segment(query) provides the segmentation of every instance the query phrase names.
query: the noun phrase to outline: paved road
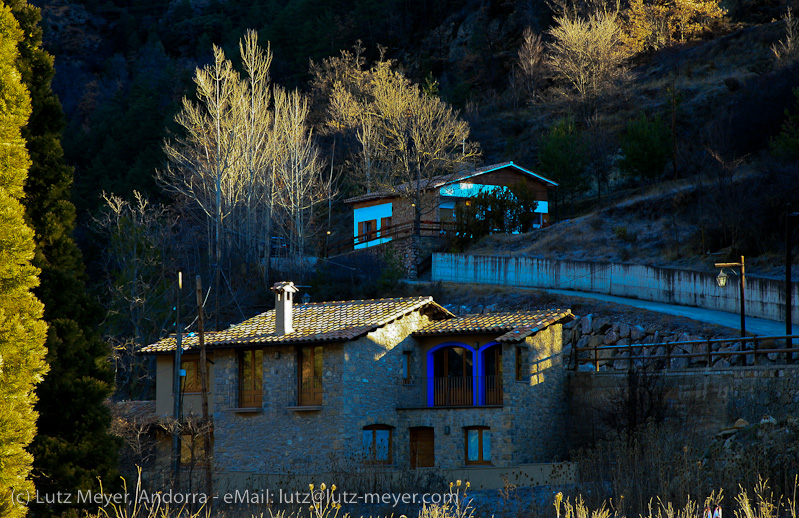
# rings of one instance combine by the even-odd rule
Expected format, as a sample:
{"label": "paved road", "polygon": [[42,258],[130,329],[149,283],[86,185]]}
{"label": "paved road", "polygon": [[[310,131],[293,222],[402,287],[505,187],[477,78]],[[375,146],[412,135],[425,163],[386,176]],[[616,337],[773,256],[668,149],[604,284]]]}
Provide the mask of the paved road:
{"label": "paved road", "polygon": [[[650,311],[684,317],[699,321],[727,327],[734,329],[740,329],[740,313],[733,313],[687,306],[683,306],[621,297],[609,295],[567,290],[514,287],[516,289],[543,291],[567,297],[578,297],[587,298],[635,307]],[[752,317],[746,317],[746,333],[764,336],[785,336],[785,322]],[[793,322],[793,335],[799,334],[799,323]],[[405,281],[404,282],[411,284],[430,281]]]}
{"label": "paved road", "polygon": [[[723,326],[735,329],[740,329],[740,314],[694,307],[674,305],[602,294],[552,289],[544,289],[543,291],[558,294],[565,297],[570,296],[588,298],[635,307],[651,311],[689,318],[695,320]],[[781,322],[751,317],[746,317],[746,333],[764,336],[785,335],[785,322]],[[799,334],[799,323],[793,323],[793,334]]]}

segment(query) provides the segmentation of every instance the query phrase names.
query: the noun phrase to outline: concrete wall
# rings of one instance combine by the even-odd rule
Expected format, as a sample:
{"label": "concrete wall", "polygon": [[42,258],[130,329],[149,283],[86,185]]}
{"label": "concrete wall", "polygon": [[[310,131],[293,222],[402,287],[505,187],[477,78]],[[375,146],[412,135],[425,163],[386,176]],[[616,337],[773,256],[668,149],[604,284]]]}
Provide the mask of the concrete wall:
{"label": "concrete wall", "polygon": [[[738,277],[730,275],[727,287],[719,288],[714,280],[717,274],[635,265],[553,260],[527,257],[472,256],[468,255],[435,253],[433,257],[432,281],[478,283],[524,287],[560,289],[597,293],[739,313],[740,306]],[[785,321],[785,305],[784,282],[747,276],[746,297],[746,315],[780,321]],[[799,322],[799,283],[792,283],[792,319]]]}

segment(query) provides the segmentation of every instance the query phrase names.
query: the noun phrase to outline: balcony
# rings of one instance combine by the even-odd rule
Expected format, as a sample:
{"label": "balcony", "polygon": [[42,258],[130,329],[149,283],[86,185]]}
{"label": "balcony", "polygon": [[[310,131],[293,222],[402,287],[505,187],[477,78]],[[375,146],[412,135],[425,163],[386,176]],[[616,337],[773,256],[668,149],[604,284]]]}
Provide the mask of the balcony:
{"label": "balcony", "polygon": [[499,407],[503,406],[503,395],[502,376],[475,376],[419,378],[412,384],[401,383],[397,405],[398,408],[438,408]]}

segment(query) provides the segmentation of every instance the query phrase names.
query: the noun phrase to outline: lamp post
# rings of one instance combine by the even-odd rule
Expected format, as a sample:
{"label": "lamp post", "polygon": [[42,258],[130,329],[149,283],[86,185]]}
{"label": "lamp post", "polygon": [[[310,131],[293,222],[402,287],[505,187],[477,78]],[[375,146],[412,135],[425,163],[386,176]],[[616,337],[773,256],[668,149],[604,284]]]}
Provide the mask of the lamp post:
{"label": "lamp post", "polygon": [[741,337],[745,338],[746,335],[745,330],[745,277],[744,256],[741,256],[741,261],[738,263],[715,263],[715,268],[722,268],[716,279],[718,286],[723,288],[727,282],[727,276],[724,272],[724,268],[740,267],[740,284],[741,326]]}

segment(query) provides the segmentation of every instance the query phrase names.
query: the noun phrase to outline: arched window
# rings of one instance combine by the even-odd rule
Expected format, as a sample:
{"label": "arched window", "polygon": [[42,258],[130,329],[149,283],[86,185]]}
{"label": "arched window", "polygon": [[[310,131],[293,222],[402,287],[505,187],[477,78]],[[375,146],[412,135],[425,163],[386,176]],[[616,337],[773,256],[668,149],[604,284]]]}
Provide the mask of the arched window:
{"label": "arched window", "polygon": [[473,398],[474,392],[474,358],[473,351],[464,347],[454,345],[437,348],[432,355],[432,367],[433,377],[432,381],[433,397],[433,405],[438,406],[470,406],[474,404]]}
{"label": "arched window", "polygon": [[393,427],[388,425],[378,424],[364,426],[362,435],[364,454],[367,462],[377,464],[392,464],[393,436]]}
{"label": "arched window", "polygon": [[479,404],[484,405],[502,405],[503,401],[503,389],[502,344],[494,344],[485,347],[480,350],[480,397]]}

